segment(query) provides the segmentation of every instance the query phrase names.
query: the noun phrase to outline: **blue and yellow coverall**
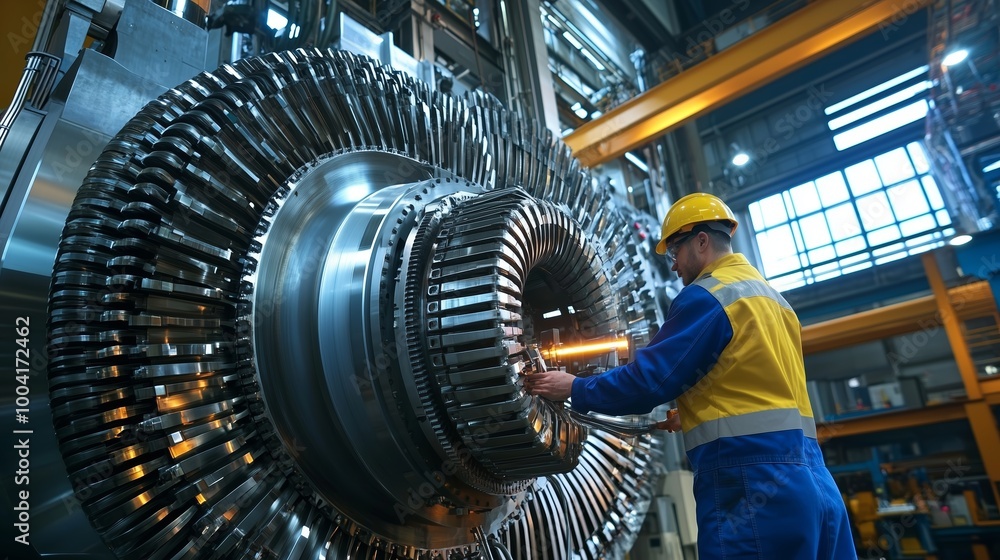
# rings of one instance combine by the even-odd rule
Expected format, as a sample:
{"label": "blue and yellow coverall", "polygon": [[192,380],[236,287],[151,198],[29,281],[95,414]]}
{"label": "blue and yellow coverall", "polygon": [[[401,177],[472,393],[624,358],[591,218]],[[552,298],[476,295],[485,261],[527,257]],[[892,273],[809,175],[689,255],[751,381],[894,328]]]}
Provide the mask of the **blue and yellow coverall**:
{"label": "blue and yellow coverall", "polygon": [[694,470],[699,558],[810,559],[857,559],[844,502],[822,458],[806,386],[801,346],[801,326],[792,308],[740,254],[729,254],[712,263],[674,299],[663,325],[647,347],[637,351],[634,361],[596,376],[575,379],[572,388],[573,409],[617,415],[647,413],[657,405],[677,399],[687,455]]}

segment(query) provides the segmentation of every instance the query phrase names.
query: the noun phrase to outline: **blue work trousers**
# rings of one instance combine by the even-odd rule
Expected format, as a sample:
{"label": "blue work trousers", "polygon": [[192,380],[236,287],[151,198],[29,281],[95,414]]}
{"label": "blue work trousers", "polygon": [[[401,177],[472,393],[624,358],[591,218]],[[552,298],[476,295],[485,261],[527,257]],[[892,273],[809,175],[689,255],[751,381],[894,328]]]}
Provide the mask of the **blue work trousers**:
{"label": "blue work trousers", "polygon": [[722,559],[791,560],[857,560],[857,555],[843,499],[829,471],[822,463],[788,462],[758,462],[727,466],[718,466],[697,473],[694,480],[694,490],[699,531],[698,544],[700,560]]}

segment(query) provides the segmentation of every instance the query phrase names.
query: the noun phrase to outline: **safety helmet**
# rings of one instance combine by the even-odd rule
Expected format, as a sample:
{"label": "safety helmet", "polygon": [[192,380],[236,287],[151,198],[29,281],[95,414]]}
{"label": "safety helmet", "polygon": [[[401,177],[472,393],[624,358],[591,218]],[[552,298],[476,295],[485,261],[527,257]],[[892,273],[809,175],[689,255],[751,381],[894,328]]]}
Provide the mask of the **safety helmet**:
{"label": "safety helmet", "polygon": [[661,255],[666,253],[667,240],[673,235],[690,231],[698,224],[723,221],[731,222],[728,233],[731,237],[738,226],[738,222],[733,212],[722,200],[715,196],[707,193],[694,193],[683,197],[675,202],[668,211],[663,221],[660,241],[656,247],[656,252]]}

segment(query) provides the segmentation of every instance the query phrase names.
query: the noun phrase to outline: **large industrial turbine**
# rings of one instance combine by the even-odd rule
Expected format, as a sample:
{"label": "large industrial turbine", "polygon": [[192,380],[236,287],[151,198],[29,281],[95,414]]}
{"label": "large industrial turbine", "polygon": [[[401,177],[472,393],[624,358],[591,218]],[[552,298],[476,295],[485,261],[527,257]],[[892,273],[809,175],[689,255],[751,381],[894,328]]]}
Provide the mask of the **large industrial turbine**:
{"label": "large industrial turbine", "polygon": [[[657,453],[651,436],[625,437],[579,424],[562,407],[527,395],[519,379],[539,367],[537,345],[554,336],[563,343],[623,341],[633,348],[646,342],[657,322],[645,244],[635,233],[636,215],[612,201],[558,140],[511,116],[490,96],[453,99],[364,58],[337,51],[301,50],[248,59],[195,77],[151,102],[104,148],[75,197],[59,243],[48,300],[47,388],[59,451],[77,502],[111,554],[119,558],[566,558],[620,557],[634,539],[652,488]],[[582,374],[603,363],[585,359],[565,364]]]}

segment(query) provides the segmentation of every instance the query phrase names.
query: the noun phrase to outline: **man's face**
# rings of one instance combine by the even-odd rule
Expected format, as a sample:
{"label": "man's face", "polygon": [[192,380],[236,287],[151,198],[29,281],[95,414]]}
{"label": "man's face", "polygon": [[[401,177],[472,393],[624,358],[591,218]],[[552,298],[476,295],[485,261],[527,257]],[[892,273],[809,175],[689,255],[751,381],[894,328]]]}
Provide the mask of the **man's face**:
{"label": "man's face", "polygon": [[703,267],[697,250],[701,243],[702,233],[681,236],[667,247],[666,255],[672,262],[671,270],[675,271],[681,279],[684,286],[688,285],[696,279]]}

